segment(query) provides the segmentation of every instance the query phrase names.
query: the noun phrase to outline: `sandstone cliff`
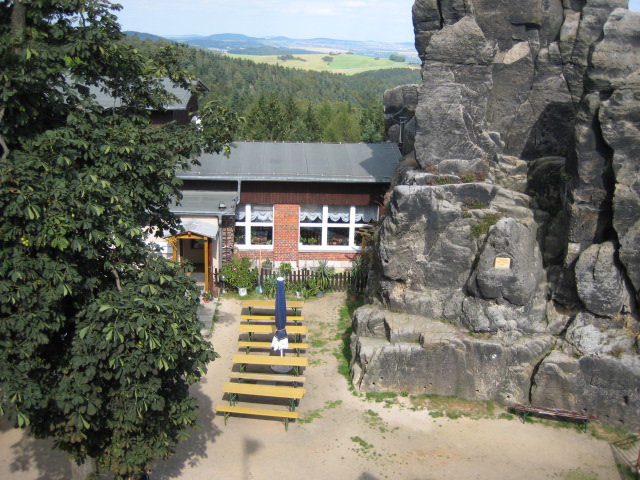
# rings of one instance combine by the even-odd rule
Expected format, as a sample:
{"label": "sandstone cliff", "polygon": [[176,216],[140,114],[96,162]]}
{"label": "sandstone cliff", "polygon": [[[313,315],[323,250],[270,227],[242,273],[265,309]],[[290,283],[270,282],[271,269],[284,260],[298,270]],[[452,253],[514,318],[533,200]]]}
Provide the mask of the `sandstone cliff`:
{"label": "sandstone cliff", "polygon": [[607,423],[640,429],[640,323],[637,309],[640,291],[640,14],[628,11],[626,0],[416,0],[413,10],[417,49],[422,61],[422,85],[406,86],[385,92],[385,116],[390,139],[401,137],[407,160],[398,171],[380,228],[368,289],[369,305],[358,310],[353,318],[352,367],[354,384],[366,392],[391,390],[449,395],[508,403],[522,402],[594,413]]}

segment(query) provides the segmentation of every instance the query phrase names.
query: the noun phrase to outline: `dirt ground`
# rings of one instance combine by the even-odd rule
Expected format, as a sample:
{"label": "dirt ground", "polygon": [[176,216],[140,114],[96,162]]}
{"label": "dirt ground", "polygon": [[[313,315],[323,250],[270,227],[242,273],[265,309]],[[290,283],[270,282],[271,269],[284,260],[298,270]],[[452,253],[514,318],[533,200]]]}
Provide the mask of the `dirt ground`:
{"label": "dirt ground", "polygon": [[[192,389],[200,404],[200,431],[193,434],[189,441],[178,446],[175,457],[156,465],[151,476],[153,480],[186,479],[240,480],[276,478],[280,480],[319,479],[350,479],[365,480],[388,479],[416,480],[477,479],[565,479],[569,480],[620,479],[611,450],[607,443],[573,429],[559,428],[538,423],[524,424],[517,419],[451,419],[446,416],[434,416],[426,409],[411,410],[408,396],[378,402],[350,392],[345,378],[337,373],[338,361],[334,355],[342,343],[336,338],[339,311],[344,302],[344,294],[332,293],[323,298],[307,301],[303,311],[310,333],[308,340],[313,343],[307,354],[310,364],[304,373],[306,394],[298,406],[302,421],[290,423],[288,433],[280,421],[257,418],[231,417],[225,426],[223,416],[214,415],[215,404],[228,403],[221,390],[232,368],[231,356],[237,352],[240,300],[224,299],[219,308],[219,318],[209,338],[221,357],[211,364],[206,378]],[[61,479],[70,478],[70,473],[64,454],[51,450],[51,442],[32,440],[0,421],[0,479],[30,480]],[[212,315],[213,307],[209,303],[205,315]]]}

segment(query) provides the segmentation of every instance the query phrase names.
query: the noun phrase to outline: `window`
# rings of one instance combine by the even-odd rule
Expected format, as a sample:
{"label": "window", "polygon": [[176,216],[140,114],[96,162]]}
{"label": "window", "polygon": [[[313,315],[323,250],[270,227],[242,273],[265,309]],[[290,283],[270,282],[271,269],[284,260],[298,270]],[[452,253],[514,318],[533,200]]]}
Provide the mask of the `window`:
{"label": "window", "polygon": [[262,248],[271,249],[273,241],[273,205],[260,205],[242,204],[237,206],[236,215],[236,224],[234,236],[235,244],[240,247]]}
{"label": "window", "polygon": [[378,206],[349,206],[301,205],[299,218],[300,224],[300,246],[303,250],[308,249],[312,250],[316,247],[329,248],[344,248],[351,250],[360,248],[363,240],[361,230],[371,222],[378,219]]}

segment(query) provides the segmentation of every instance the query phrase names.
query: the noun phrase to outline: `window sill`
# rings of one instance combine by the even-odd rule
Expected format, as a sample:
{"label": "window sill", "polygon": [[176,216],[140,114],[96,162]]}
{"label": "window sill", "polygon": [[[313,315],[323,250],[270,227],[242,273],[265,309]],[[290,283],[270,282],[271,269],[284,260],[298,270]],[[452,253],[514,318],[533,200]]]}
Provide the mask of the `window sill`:
{"label": "window sill", "polygon": [[273,245],[241,245],[235,244],[235,246],[239,251],[256,250],[263,250],[272,251],[273,249]]}
{"label": "window sill", "polygon": [[345,253],[353,253],[361,251],[361,247],[343,246],[311,246],[299,244],[299,251],[304,252],[332,252],[334,253],[338,252]]}

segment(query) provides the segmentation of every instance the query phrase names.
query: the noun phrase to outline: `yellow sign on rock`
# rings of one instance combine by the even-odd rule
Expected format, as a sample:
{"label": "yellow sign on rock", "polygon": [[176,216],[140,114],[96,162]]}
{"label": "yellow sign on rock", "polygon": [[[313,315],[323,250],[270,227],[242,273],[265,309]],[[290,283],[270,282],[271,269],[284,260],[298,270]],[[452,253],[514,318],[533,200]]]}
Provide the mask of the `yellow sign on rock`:
{"label": "yellow sign on rock", "polygon": [[501,269],[510,269],[511,267],[511,258],[507,257],[496,257],[495,259],[494,268]]}

